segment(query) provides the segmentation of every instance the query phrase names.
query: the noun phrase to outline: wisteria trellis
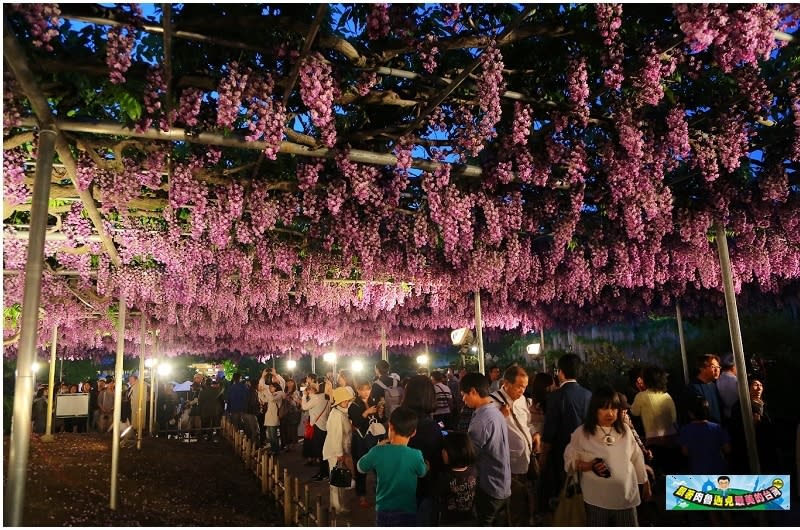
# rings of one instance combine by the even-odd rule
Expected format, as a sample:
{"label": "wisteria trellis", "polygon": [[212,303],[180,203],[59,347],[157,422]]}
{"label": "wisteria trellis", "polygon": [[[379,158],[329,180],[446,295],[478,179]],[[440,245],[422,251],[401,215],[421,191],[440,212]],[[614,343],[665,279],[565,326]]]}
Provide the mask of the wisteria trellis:
{"label": "wisteria trellis", "polygon": [[[104,345],[103,334],[113,332],[114,303],[121,292],[158,327],[168,354],[236,351],[246,355],[317,351],[334,342],[343,351],[376,350],[382,327],[394,348],[447,341],[447,329],[472,324],[471,293],[481,288],[485,326],[493,330],[533,329],[671,311],[679,297],[686,314],[721,306],[719,264],[710,238],[715,220],[728,228],[737,291],[753,300],[796,296],[800,262],[797,165],[800,160],[800,114],[796,4],[541,5],[521,21],[520,7],[508,4],[332,4],[307,54],[302,51],[318,5],[188,4],[171,9],[172,54],[164,58],[161,10],[138,5],[11,4],[5,12],[60,123],[126,123],[133,138],[66,132],[78,161],[77,186],[92,193],[122,259],[120,268],[112,266],[63,171],[55,170],[51,189],[53,230],[62,240],[48,242],[42,304],[47,316],[40,331],[40,344],[49,341],[49,326],[58,322],[62,355],[78,357]],[[35,138],[28,133],[29,105],[10,74],[4,71],[4,270],[21,270],[25,260],[25,242],[12,236],[27,221]],[[21,302],[23,274],[4,275],[4,307]],[[395,155],[396,165],[356,163],[347,155],[355,149]],[[220,132],[240,143],[226,147],[197,145],[191,138],[202,132]],[[153,129],[183,128],[186,142],[135,139]],[[332,150],[327,160],[286,154],[287,144]],[[131,343],[139,342],[139,318],[126,331]],[[444,162],[435,169],[417,170],[421,158]],[[454,80],[470,67],[476,68],[456,87]],[[443,94],[442,102],[425,114],[427,105]],[[264,142],[265,149],[247,149],[247,142]]]}

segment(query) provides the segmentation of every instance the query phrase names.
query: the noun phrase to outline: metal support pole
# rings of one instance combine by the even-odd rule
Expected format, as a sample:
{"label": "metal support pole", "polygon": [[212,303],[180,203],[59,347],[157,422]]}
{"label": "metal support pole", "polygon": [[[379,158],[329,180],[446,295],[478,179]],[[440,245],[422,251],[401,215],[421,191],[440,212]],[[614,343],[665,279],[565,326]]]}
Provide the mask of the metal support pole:
{"label": "metal support pole", "polygon": [[48,392],[48,401],[46,427],[46,431],[45,435],[41,437],[41,441],[45,443],[54,442],[54,437],[52,434],[53,412],[54,404],[54,383],[55,375],[56,353],[58,330],[58,326],[57,324],[53,326],[53,330],[51,344],[51,357],[49,365]]}
{"label": "metal support pole", "polygon": [[137,395],[137,419],[135,427],[137,431],[137,450],[141,449],[142,438],[144,427],[144,418],[146,410],[145,403],[145,398],[147,387],[144,375],[145,365],[145,352],[146,330],[146,317],[142,309],[141,321],[140,340],[140,352],[139,375],[137,383],[138,388]]}
{"label": "metal support pole", "polygon": [[32,364],[35,359],[44,254],[44,246],[47,223],[51,173],[55,148],[56,132],[49,124],[39,130],[38,150],[31,210],[30,236],[25,271],[25,281],[22,308],[20,336],[17,359],[17,371],[14,395],[12,427],[8,463],[8,479],[4,502],[4,526],[21,526],[25,497],[30,441],[33,394],[33,381]]}
{"label": "metal support pole", "polygon": [[544,335],[543,326],[540,332],[540,352],[542,363],[542,372],[546,373],[547,369],[546,368],[545,342]]}
{"label": "metal support pole", "polygon": [[478,365],[479,363],[478,371],[483,374],[485,374],[485,361],[483,341],[482,330],[481,303],[480,294],[480,290],[476,290],[474,295],[475,315],[475,323],[478,351]]}
{"label": "metal support pole", "polygon": [[310,353],[311,361],[311,373],[312,373],[316,374],[315,363],[315,356],[313,352]]}
{"label": "metal support pole", "polygon": [[381,331],[381,359],[388,362],[388,358],[387,343],[385,327],[383,325]]}
{"label": "metal support pole", "polygon": [[151,359],[155,360],[150,369],[150,399],[149,397],[150,405],[150,420],[148,426],[148,432],[151,437],[154,433],[155,417],[155,395],[157,372],[157,345],[158,343],[157,336],[154,332],[154,341]]}
{"label": "metal support pole", "polygon": [[689,385],[689,371],[684,334],[680,304],[676,301],[676,318],[677,322],[680,346],[683,367],[684,379],[685,384]]}
{"label": "metal support pole", "polygon": [[729,328],[737,373],[738,388],[740,399],[740,404],[748,451],[748,457],[751,474],[760,474],[760,468],[751,405],[749,387],[747,379],[745,359],[733,283],[731,266],[726,234],[723,226],[718,220],[715,224],[716,238],[720,262]]}
{"label": "metal support pole", "polygon": [[111,477],[110,486],[110,503],[109,505],[112,510],[117,510],[118,471],[119,463],[121,408],[122,404],[123,368],[124,345],[125,335],[126,298],[123,293],[119,299],[118,324],[118,335],[116,353],[115,375],[114,379],[115,385],[113,420],[112,449]]}

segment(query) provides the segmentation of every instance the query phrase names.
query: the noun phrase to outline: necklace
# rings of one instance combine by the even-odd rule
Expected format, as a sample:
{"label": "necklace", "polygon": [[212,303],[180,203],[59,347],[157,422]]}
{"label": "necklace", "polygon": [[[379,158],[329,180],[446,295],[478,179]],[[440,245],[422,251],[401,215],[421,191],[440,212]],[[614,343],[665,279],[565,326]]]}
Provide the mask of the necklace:
{"label": "necklace", "polygon": [[615,442],[615,438],[612,434],[612,428],[611,428],[607,431],[603,427],[598,425],[600,428],[603,434],[604,434],[603,441],[605,445],[610,446],[614,444]]}

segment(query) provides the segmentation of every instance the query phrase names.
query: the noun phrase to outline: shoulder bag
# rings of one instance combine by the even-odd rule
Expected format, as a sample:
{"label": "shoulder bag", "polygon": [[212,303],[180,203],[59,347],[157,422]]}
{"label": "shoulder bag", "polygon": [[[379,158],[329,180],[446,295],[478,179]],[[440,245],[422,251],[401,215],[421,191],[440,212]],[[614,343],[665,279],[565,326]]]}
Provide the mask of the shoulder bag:
{"label": "shoulder bag", "polygon": [[586,516],[583,497],[580,482],[580,472],[568,474],[561,492],[560,492],[558,505],[555,511],[553,519],[553,526],[586,526]]}
{"label": "shoulder bag", "polygon": [[337,462],[336,466],[331,470],[329,480],[331,486],[342,488],[350,488],[353,477],[351,471],[341,462]]}

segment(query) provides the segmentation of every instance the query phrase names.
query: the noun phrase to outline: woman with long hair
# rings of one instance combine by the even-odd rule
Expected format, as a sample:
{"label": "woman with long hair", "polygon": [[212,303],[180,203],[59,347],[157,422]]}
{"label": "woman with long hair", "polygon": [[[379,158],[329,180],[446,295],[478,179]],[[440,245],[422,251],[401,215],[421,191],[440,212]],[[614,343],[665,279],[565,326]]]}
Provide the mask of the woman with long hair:
{"label": "woman with long hair", "polygon": [[416,433],[409,442],[408,447],[419,449],[423,454],[424,459],[430,464],[430,469],[424,477],[418,479],[417,487],[418,525],[423,526],[435,526],[438,521],[438,508],[436,500],[436,487],[439,475],[443,468],[442,451],[442,434],[441,429],[431,416],[436,408],[435,388],[430,378],[424,375],[417,375],[409,379],[405,387],[403,400],[401,406],[414,410],[418,418]]}
{"label": "woman with long hair", "polygon": [[[290,450],[298,440],[298,428],[300,421],[301,411],[300,413],[301,397],[300,393],[297,389],[296,381],[292,377],[287,377],[284,391],[285,395],[282,407],[286,407],[285,416],[280,420],[281,441],[283,449]],[[285,413],[282,409],[281,414]]]}
{"label": "woman with long hair", "polygon": [[587,526],[638,526],[636,507],[642,502],[637,484],[643,484],[643,495],[647,501],[651,494],[643,456],[629,427],[625,425],[620,411],[621,405],[618,395],[609,385],[597,389],[592,396],[584,423],[574,431],[564,453],[565,470],[569,473],[580,472],[580,483],[583,494]]}

